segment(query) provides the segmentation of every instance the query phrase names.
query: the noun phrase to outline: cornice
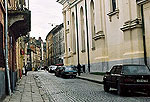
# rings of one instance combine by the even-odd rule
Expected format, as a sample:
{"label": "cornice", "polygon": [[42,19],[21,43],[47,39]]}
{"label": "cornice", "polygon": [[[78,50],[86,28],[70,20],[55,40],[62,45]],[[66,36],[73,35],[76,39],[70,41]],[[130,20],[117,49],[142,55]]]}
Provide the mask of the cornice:
{"label": "cornice", "polygon": [[69,0],[57,0],[57,2],[63,5]]}
{"label": "cornice", "polygon": [[121,29],[123,31],[125,31],[137,28],[141,28],[142,27],[142,23],[140,18],[137,18],[137,19],[130,21],[125,22],[125,23]]}
{"label": "cornice", "polygon": [[138,5],[145,4],[149,2],[150,2],[150,0],[136,0],[136,1]]}

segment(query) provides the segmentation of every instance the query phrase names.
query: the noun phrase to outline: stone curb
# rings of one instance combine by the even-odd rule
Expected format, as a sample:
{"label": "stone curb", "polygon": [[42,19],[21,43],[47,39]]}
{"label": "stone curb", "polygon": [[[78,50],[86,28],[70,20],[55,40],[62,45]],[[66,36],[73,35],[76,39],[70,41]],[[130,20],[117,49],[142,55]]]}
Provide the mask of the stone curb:
{"label": "stone curb", "polygon": [[77,76],[76,78],[85,80],[97,83],[99,84],[103,84],[103,81],[98,81],[93,79],[85,78]]}

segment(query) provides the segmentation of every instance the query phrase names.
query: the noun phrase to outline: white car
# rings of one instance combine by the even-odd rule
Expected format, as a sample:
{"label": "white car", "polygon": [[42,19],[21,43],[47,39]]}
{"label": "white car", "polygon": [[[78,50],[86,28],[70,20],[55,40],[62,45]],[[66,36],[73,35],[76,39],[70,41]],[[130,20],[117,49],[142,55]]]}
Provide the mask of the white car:
{"label": "white car", "polygon": [[48,67],[48,71],[51,73],[54,73],[56,68],[58,67],[54,65],[52,65]]}

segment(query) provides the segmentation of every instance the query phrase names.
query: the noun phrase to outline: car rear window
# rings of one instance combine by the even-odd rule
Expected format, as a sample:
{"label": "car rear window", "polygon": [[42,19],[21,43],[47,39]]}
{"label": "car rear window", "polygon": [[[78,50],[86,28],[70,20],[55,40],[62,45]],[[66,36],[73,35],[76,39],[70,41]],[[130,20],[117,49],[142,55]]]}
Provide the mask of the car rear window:
{"label": "car rear window", "polygon": [[150,75],[150,71],[148,67],[143,65],[131,65],[129,66],[124,66],[123,69],[123,73],[126,75]]}
{"label": "car rear window", "polygon": [[67,67],[66,66],[65,71],[72,71],[76,69],[71,67]]}

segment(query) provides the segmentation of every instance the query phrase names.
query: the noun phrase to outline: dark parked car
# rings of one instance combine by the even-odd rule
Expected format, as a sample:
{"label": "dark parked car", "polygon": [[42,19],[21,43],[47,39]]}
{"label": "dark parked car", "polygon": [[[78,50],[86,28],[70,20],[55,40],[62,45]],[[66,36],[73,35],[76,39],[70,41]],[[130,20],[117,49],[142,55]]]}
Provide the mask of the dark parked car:
{"label": "dark parked car", "polygon": [[57,68],[56,69],[55,75],[57,76],[66,77],[76,77],[77,73],[76,67],[72,66],[60,66]]}
{"label": "dark parked car", "polygon": [[61,76],[64,77],[76,77],[77,73],[76,67],[72,66],[64,66],[62,71],[61,72]]}
{"label": "dark parked car", "polygon": [[147,92],[148,95],[150,95],[150,69],[145,65],[137,65],[131,64],[127,64],[125,65],[114,65],[111,69],[110,71],[106,72],[106,74],[103,79],[104,87],[104,91],[107,92],[111,89],[109,88],[116,88],[117,90],[118,95],[123,95],[129,91],[129,89],[132,93],[134,91]]}
{"label": "dark parked car", "polygon": [[55,76],[61,76],[61,73],[64,68],[62,66],[58,66],[55,70]]}

